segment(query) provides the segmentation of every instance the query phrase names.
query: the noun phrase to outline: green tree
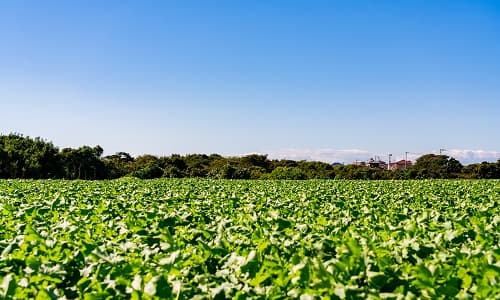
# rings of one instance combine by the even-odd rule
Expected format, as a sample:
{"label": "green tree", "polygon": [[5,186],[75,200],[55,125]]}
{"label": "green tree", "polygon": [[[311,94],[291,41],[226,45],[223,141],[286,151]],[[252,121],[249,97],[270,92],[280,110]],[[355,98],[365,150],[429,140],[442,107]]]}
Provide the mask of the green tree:
{"label": "green tree", "polygon": [[63,149],[60,154],[64,170],[64,177],[68,179],[83,179],[87,180],[92,179],[103,179],[107,178],[107,172],[106,167],[101,157],[103,153],[103,149],[99,145],[94,147],[84,146],[76,149],[68,148]]}
{"label": "green tree", "polygon": [[183,157],[183,161],[185,162],[186,168],[186,172],[187,176],[192,178],[201,177],[207,177],[209,170],[211,160],[209,156],[204,154],[190,154]]}
{"label": "green tree", "polygon": [[110,179],[119,178],[125,176],[133,171],[134,163],[134,158],[129,154],[125,152],[118,152],[118,153],[104,157],[103,160],[106,170],[107,176],[105,177]]}
{"label": "green tree", "polygon": [[129,175],[139,178],[143,179],[147,179],[160,178],[164,173],[164,171],[160,164],[161,161],[155,156],[151,155],[143,155],[136,158],[133,164],[133,172]]}
{"label": "green tree", "polygon": [[242,157],[238,159],[239,164],[244,167],[249,168],[254,167],[258,167],[267,170],[269,170],[270,166],[270,162],[267,157],[267,155],[254,154],[250,154]]}
{"label": "green tree", "polygon": [[454,178],[458,177],[463,167],[461,163],[457,160],[451,157],[444,155],[427,154],[418,158],[415,164],[412,168],[415,171],[417,178]]}
{"label": "green tree", "polygon": [[62,172],[58,154],[59,150],[51,143],[38,138],[33,139],[29,137],[25,137],[19,134],[0,135],[0,178],[55,178],[62,176]]}
{"label": "green tree", "polygon": [[333,168],[330,164],[322,162],[314,161],[298,161],[298,167],[305,173],[307,178],[312,179],[331,179],[335,178],[335,173]]}
{"label": "green tree", "polygon": [[164,157],[160,158],[160,164],[163,168],[163,177],[172,178],[181,178],[186,177],[187,169],[188,167],[182,156],[178,154],[173,154],[169,157]]}
{"label": "green tree", "polygon": [[305,174],[303,170],[298,167],[284,167],[280,166],[280,167],[275,168],[272,172],[263,176],[263,178],[268,179],[278,179],[297,180],[302,180],[307,179],[307,175]]}
{"label": "green tree", "polygon": [[336,174],[335,179],[341,179],[358,180],[362,179],[366,180],[368,179],[372,179],[371,172],[373,172],[373,169],[367,168],[369,167],[354,165],[347,165],[345,166],[340,166],[335,174]]}
{"label": "green tree", "polygon": [[251,170],[248,168],[246,168],[238,166],[231,165],[230,163],[226,162],[226,163],[217,167],[215,167],[210,170],[209,177],[219,179],[250,179],[251,175]]}
{"label": "green tree", "polygon": [[500,160],[496,163],[483,162],[479,164],[472,164],[467,166],[462,169],[462,176],[466,178],[483,179],[500,179]]}

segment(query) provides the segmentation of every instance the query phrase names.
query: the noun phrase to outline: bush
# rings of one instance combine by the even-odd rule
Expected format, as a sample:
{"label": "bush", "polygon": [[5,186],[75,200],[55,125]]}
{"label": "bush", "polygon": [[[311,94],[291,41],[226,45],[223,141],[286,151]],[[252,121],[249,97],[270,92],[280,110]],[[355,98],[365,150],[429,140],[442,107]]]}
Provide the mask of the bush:
{"label": "bush", "polygon": [[132,172],[130,176],[136,177],[142,179],[146,179],[161,178],[164,173],[163,169],[156,165],[150,165],[152,166],[147,166],[141,169]]}
{"label": "bush", "polygon": [[277,179],[296,180],[302,180],[307,179],[307,177],[305,173],[300,168],[296,167],[277,167],[270,173],[263,176],[262,178],[267,179]]}
{"label": "bush", "polygon": [[217,167],[211,170],[209,174],[209,177],[219,179],[250,179],[251,177],[251,173],[250,169],[241,167],[237,167],[230,164],[226,164],[219,167]]}

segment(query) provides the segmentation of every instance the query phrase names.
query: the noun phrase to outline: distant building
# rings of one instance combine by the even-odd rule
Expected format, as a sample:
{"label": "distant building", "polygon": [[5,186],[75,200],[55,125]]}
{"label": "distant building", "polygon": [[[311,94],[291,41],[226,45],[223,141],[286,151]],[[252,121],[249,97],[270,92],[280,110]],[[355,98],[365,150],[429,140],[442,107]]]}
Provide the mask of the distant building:
{"label": "distant building", "polygon": [[403,170],[407,168],[408,167],[412,166],[412,162],[408,160],[401,160],[390,164],[389,169],[392,170]]}
{"label": "distant building", "polygon": [[367,163],[367,165],[371,168],[387,169],[387,165],[386,162],[382,161],[379,159],[375,159],[371,158]]}
{"label": "distant building", "polygon": [[387,169],[392,170],[403,170],[412,165],[412,162],[408,160],[401,160],[393,163],[391,162],[389,166],[386,162],[381,160],[377,157],[373,158],[372,158],[367,161],[356,161],[352,163],[353,165],[369,167],[370,168],[382,169],[387,170]]}

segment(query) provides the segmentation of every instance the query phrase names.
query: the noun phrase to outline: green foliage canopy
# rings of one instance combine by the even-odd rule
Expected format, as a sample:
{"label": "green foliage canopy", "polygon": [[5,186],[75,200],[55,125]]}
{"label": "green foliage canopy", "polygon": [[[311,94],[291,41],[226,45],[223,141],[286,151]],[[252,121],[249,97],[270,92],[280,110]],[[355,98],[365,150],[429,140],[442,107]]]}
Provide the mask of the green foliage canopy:
{"label": "green foliage canopy", "polygon": [[500,160],[495,163],[485,162],[464,167],[455,159],[445,155],[426,154],[418,158],[415,165],[403,170],[391,171],[354,165],[332,165],[327,163],[314,161],[270,160],[267,155],[253,154],[240,157],[226,157],[216,154],[190,154],[184,155],[174,154],[167,156],[142,155],[135,158],[126,152],[121,152],[103,157],[103,148],[99,146],[83,146],[75,149],[67,148],[60,150],[51,143],[39,138],[34,139],[17,134],[0,135],[0,178],[30,178],[37,179],[54,178],[95,180],[99,179],[113,179],[127,176],[143,179],[150,179],[163,177],[172,178],[258,179],[355,179],[362,180],[397,179],[458,178],[491,179],[500,177]]}
{"label": "green foliage canopy", "polygon": [[128,178],[110,181],[56,181],[0,180],[0,299],[282,299],[289,298],[312,299],[495,299],[500,293],[500,196],[500,182],[496,180],[344,181],[322,180],[300,181],[278,180],[243,181],[239,180],[177,179],[143,180]]}

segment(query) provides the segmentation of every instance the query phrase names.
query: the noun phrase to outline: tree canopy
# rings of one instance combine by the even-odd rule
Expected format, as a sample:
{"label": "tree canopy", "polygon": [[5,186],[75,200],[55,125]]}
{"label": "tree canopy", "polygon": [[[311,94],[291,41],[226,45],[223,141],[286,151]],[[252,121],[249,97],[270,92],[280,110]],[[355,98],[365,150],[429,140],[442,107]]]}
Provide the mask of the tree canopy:
{"label": "tree canopy", "polygon": [[457,160],[445,155],[426,154],[418,158],[415,164],[404,170],[391,171],[354,165],[336,165],[315,161],[271,160],[266,155],[252,154],[239,157],[226,157],[216,154],[190,154],[184,155],[174,154],[167,156],[142,155],[134,157],[125,151],[103,157],[104,149],[98,145],[94,146],[82,146],[76,149],[70,148],[59,149],[51,143],[40,138],[31,138],[18,134],[0,135],[0,178],[21,178],[41,179],[52,178],[94,180],[111,179],[129,176],[145,179],[165,177],[172,178],[185,178],[252,179],[292,179],[296,180],[311,179],[414,179],[437,178],[468,178],[472,179],[491,178],[500,178],[500,160],[494,163],[485,162],[464,166]]}

